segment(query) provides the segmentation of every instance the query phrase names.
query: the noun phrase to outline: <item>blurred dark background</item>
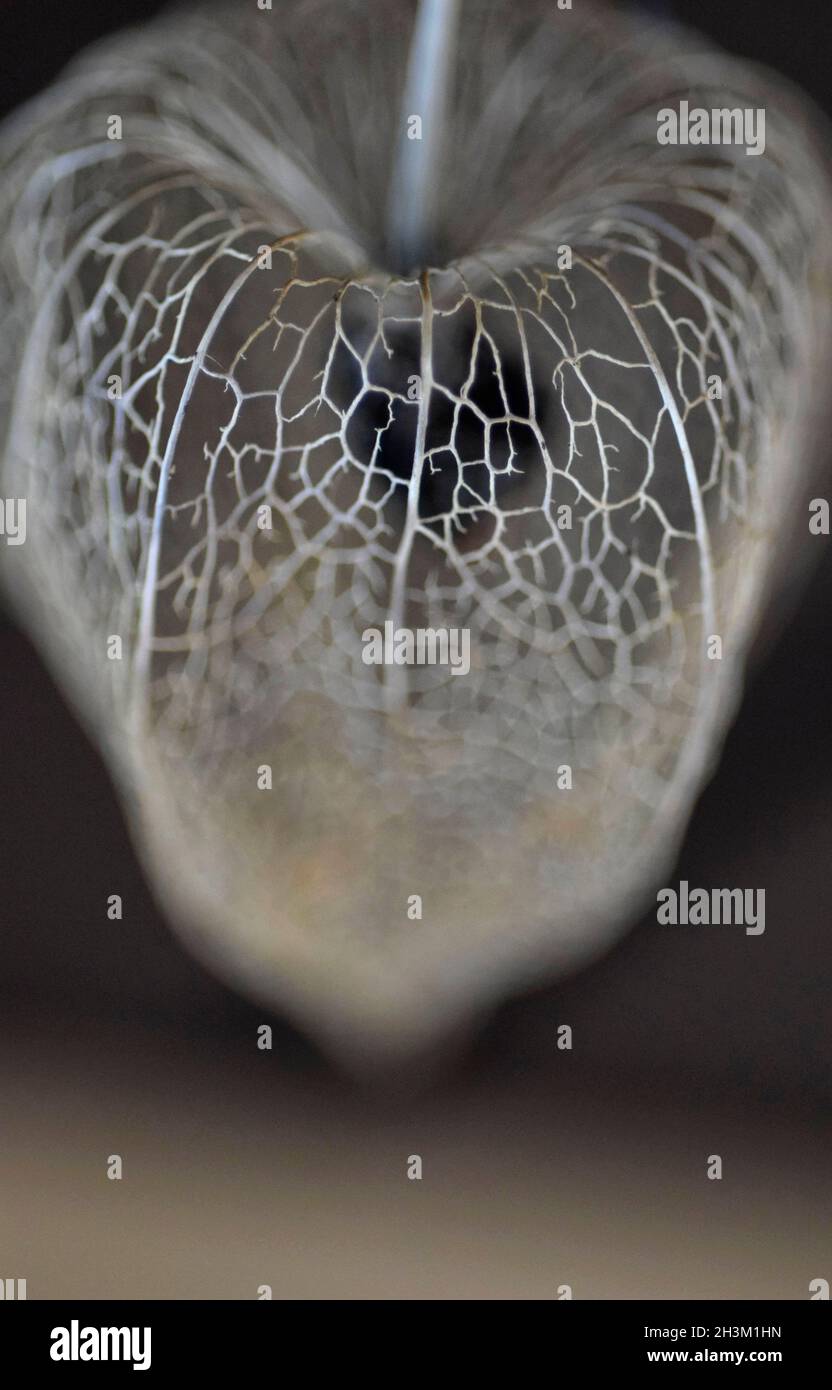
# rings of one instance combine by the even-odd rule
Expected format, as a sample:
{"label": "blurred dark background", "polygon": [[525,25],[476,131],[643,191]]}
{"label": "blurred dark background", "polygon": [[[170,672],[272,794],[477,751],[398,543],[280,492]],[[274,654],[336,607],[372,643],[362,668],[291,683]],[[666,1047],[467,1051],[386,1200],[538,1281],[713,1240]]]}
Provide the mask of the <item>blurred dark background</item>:
{"label": "blurred dark background", "polygon": [[[806,1297],[811,1277],[832,1278],[829,1165],[832,1035],[830,873],[832,856],[832,559],[827,541],[806,533],[819,559],[787,625],[757,664],[718,771],[695,810],[675,875],[696,885],[766,887],[767,929],[759,939],[732,929],[665,929],[647,918],[593,967],[506,1005],[423,1076],[367,1085],[339,1075],[298,1032],[227,990],[179,946],[141,877],[107,774],[28,642],[7,617],[0,628],[3,894],[0,900],[0,1095],[8,1106],[0,1158],[0,1276],[29,1276],[30,1296],[254,1297],[264,1281],[283,1297],[552,1297],[565,1281],[580,1297]],[[808,0],[657,0],[648,7],[693,25],[736,53],[770,65],[802,87],[832,117],[832,15]],[[46,85],[77,50],[104,33],[162,8],[130,0],[108,7],[85,0],[0,0],[3,114]],[[125,1153],[125,1183],[107,1183],[103,1168],[110,1152]],[[408,1153],[423,1154],[426,1178],[410,1184],[403,1175]],[[272,1053],[256,1051],[256,1028],[265,1021],[276,1029]],[[705,1182],[706,1157],[723,1154],[725,1180]],[[107,921],[107,895],[123,896],[124,921]],[[556,1049],[560,1023],[573,1026],[573,1052]],[[832,443],[817,494],[831,495]]]}

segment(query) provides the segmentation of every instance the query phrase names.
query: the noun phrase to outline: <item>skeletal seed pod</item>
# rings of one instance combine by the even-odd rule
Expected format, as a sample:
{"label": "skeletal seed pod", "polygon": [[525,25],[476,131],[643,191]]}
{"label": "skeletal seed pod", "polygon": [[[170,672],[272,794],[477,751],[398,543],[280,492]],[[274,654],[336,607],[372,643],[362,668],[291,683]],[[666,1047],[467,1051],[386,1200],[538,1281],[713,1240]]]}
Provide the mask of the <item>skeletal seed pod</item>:
{"label": "skeletal seed pod", "polygon": [[[586,958],[621,927],[667,868],[738,700],[745,658],[816,460],[829,362],[832,198],[825,153],[799,98],[782,83],[715,53],[693,35],[584,4],[569,13],[543,3],[306,0],[271,11],[241,4],[177,14],[96,48],[1,131],[3,496],[27,499],[27,543],[0,549],[1,581],[105,752],[160,901],[199,949],[243,989],[286,1006],[333,1046],[368,1052],[414,1051],[503,991]],[[766,147],[658,139],[661,112],[764,111]],[[449,630],[468,634],[470,671],[407,658],[408,645],[435,655]],[[365,634],[386,628],[401,660],[365,662]],[[122,660],[105,660],[107,635],[120,634]],[[419,921],[406,921],[401,906],[419,896]]]}

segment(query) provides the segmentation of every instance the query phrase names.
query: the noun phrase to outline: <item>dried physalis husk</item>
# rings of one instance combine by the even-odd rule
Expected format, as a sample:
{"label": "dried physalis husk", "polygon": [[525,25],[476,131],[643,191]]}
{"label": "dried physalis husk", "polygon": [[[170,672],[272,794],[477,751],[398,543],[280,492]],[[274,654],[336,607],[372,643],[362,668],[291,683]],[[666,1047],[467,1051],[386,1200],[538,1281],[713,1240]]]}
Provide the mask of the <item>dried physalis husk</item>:
{"label": "dried physalis husk", "polygon": [[829,367],[832,199],[824,152],[799,96],[773,78],[715,53],[694,35],[590,6],[492,2],[313,0],[269,9],[249,4],[182,12],[94,49],[2,130],[3,496],[26,501],[26,544],[0,546],[4,585],[106,754],[160,901],[201,952],[242,988],[287,1008],[334,1048],[365,1057],[416,1051],[503,992],[574,965],[603,946],[662,879],[737,703],[750,640],[775,591],[818,451]]}

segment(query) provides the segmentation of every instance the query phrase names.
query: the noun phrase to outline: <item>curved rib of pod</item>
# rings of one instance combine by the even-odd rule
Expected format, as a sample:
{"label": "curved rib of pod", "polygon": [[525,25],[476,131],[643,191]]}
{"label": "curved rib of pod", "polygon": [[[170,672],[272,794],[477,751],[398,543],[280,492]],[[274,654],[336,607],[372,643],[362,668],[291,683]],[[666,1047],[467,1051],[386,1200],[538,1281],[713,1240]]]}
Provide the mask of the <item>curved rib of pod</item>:
{"label": "curved rib of pod", "polygon": [[[202,951],[245,988],[286,1005],[332,1044],[414,1050],[504,990],[583,960],[621,928],[667,869],[738,700],[746,653],[815,465],[829,362],[832,198],[824,150],[799,97],[773,78],[713,52],[693,35],[591,6],[460,2],[440,139],[431,131],[430,217],[397,204],[397,188],[426,187],[424,159],[408,182],[402,123],[433,113],[400,111],[401,92],[432,89],[407,75],[414,6],[319,0],[262,12],[251,5],[184,12],[94,49],[2,130],[3,495],[27,500],[27,543],[0,547],[1,580],[106,753],[161,902]],[[764,113],[764,148],[749,149],[748,126],[725,124],[741,143],[661,143],[661,120],[690,111]],[[427,265],[388,270],[390,242],[432,247]]]}

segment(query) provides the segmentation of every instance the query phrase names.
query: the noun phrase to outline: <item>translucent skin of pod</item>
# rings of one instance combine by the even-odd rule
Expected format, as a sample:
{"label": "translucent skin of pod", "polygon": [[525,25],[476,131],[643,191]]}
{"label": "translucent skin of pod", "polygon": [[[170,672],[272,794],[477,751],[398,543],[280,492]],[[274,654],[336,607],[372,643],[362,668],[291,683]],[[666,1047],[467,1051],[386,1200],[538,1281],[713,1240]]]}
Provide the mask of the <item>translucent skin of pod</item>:
{"label": "translucent skin of pod", "polygon": [[[94,49],[0,132],[3,497],[27,499],[26,544],[0,547],[1,582],[106,755],[159,901],[200,953],[244,990],[287,1009],[342,1057],[414,1053],[505,992],[575,966],[604,947],[662,882],[737,703],[748,649],[812,480],[828,393],[832,201],[824,147],[799,95],[773,78],[713,52],[694,35],[593,7],[464,0],[436,175],[429,265],[389,269],[385,224],[415,10],[402,0],[320,0],[259,11],[254,4],[182,12]],[[363,634],[388,622],[406,629],[466,629],[472,668],[365,664]],[[765,146],[658,144],[657,112],[692,107],[765,110]]]}

